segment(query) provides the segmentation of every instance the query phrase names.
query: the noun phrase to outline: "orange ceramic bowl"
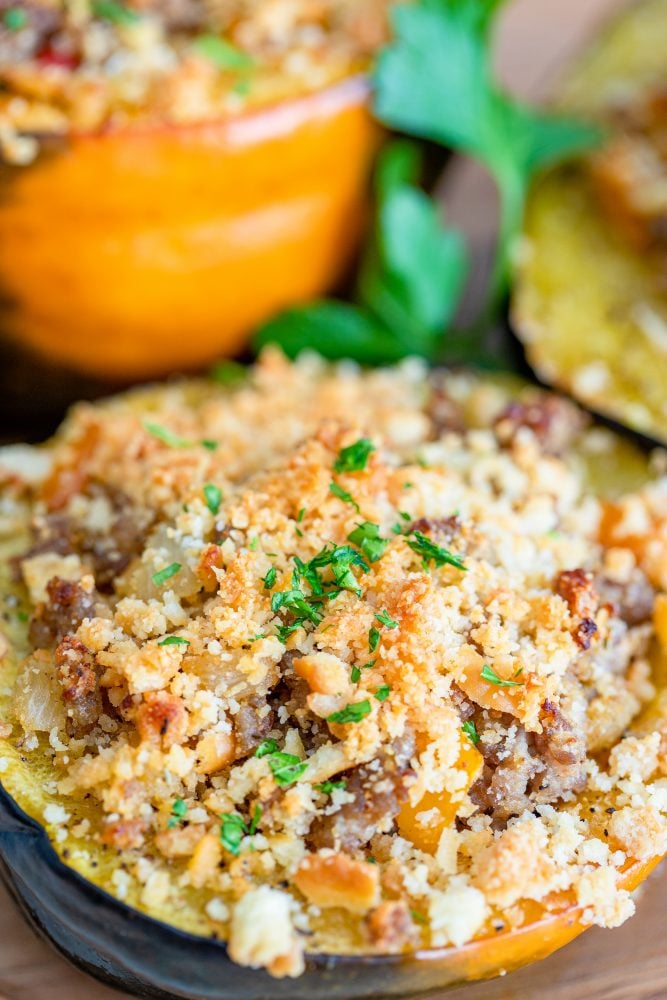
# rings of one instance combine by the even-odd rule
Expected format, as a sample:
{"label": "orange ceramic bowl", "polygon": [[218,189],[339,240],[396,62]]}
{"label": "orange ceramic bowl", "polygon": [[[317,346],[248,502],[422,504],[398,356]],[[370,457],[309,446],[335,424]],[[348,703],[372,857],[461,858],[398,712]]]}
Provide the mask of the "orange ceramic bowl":
{"label": "orange ceramic bowl", "polygon": [[321,294],[338,281],[357,245],[366,212],[369,171],[378,136],[367,107],[368,86],[364,76],[353,76],[315,92],[231,119],[198,125],[130,128],[46,140],[36,162],[28,167],[0,166],[0,330],[27,347],[74,370],[108,380],[132,380],[200,367],[216,357],[238,353],[254,328],[278,309]]}

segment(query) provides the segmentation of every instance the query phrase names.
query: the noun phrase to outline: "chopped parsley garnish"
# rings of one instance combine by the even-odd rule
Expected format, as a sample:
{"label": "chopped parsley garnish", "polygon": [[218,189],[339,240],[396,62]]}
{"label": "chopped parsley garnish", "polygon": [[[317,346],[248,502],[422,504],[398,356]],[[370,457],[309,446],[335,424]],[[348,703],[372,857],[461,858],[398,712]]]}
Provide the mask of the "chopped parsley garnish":
{"label": "chopped parsley garnish", "polygon": [[303,506],[299,511],[297,517],[297,523],[301,523],[302,522],[304,518],[306,513],[306,510]]}
{"label": "chopped parsley garnish", "polygon": [[367,698],[362,701],[349,704],[343,709],[333,713],[327,717],[327,721],[339,724],[358,723],[365,717],[371,713],[371,703]]}
{"label": "chopped parsley garnish", "polygon": [[94,0],[92,7],[94,15],[113,24],[122,25],[128,25],[135,24],[140,20],[140,16],[135,12],[116,0]]}
{"label": "chopped parsley garnish", "polygon": [[369,651],[372,653],[376,652],[379,645],[380,639],[380,634],[378,629],[374,626],[369,629]]}
{"label": "chopped parsley garnish", "polygon": [[252,551],[257,551],[259,544],[259,536],[255,536],[249,541],[248,548]]}
{"label": "chopped parsley garnish", "polygon": [[360,507],[349,492],[345,490],[338,484],[334,481],[332,481],[329,487],[329,491],[339,499],[344,502],[350,504],[359,513],[360,511]]}
{"label": "chopped parsley garnish", "polygon": [[160,641],[157,646],[163,646],[182,645],[189,646],[191,642],[187,639],[179,636],[168,636]]}
{"label": "chopped parsley garnish", "polygon": [[312,604],[307,600],[305,595],[300,589],[296,588],[291,590],[272,594],[271,607],[274,614],[284,608],[295,614],[301,621],[306,620],[318,625],[324,615]]}
{"label": "chopped parsley garnish", "polygon": [[251,836],[256,833],[263,814],[263,810],[261,804],[256,804],[254,810],[252,819],[248,831]]}
{"label": "chopped parsley garnish", "polygon": [[375,614],[375,618],[383,625],[391,629],[398,628],[399,624],[398,622],[391,618],[386,610],[382,610],[381,612]]}
{"label": "chopped parsley garnish", "polygon": [[213,452],[218,450],[219,446],[219,442],[212,439],[203,439],[200,444],[206,449]]}
{"label": "chopped parsley garnish", "polygon": [[384,684],[379,687],[375,693],[374,697],[380,702],[384,702],[388,697],[391,691],[391,686],[388,684]]}
{"label": "chopped parsley garnish", "polygon": [[370,562],[376,562],[381,558],[389,544],[389,540],[385,539],[380,536],[380,530],[379,525],[366,521],[359,524],[348,536],[348,540],[360,548],[367,557]]}
{"label": "chopped parsley garnish", "polygon": [[495,671],[487,663],[483,667],[480,675],[483,680],[500,687],[515,687],[522,686],[524,682],[513,680],[505,680],[499,677]]}
{"label": "chopped parsley garnish", "polygon": [[355,665],[351,668],[351,681],[354,683],[358,683],[361,678],[361,668]]}
{"label": "chopped parsley garnish", "polygon": [[409,547],[422,558],[422,565],[426,570],[431,562],[437,567],[441,567],[445,565],[450,565],[465,572],[466,567],[461,558],[455,555],[445,548],[436,544],[420,531],[415,531],[408,541]]}
{"label": "chopped parsley garnish", "polygon": [[[194,39],[192,47],[197,54],[210,61],[219,68],[234,71],[248,70],[254,66],[254,61],[248,54],[240,50],[229,42],[217,35],[211,34],[203,34]],[[214,377],[219,380],[217,367],[214,371]]]}
{"label": "chopped parsley garnish", "polygon": [[25,11],[18,7],[12,7],[5,11],[2,20],[6,28],[11,31],[18,31],[24,28],[28,23],[28,16]]}
{"label": "chopped parsley garnish", "polygon": [[277,742],[271,738],[261,742],[255,751],[254,757],[261,758],[270,754],[277,752],[279,748]]}
{"label": "chopped parsley garnish", "polygon": [[461,727],[462,731],[469,739],[471,743],[475,746],[479,743],[480,737],[476,729],[475,722],[468,720],[463,723]]}
{"label": "chopped parsley garnish", "polygon": [[347,782],[343,779],[336,781],[328,780],[320,784],[317,784],[313,787],[318,791],[329,796],[335,790],[344,790],[347,786]]}
{"label": "chopped parsley garnish", "polygon": [[280,751],[269,754],[268,762],[274,778],[277,784],[284,787],[298,780],[304,773],[307,769],[308,765],[307,761],[303,761],[298,757],[294,755]]}
{"label": "chopped parsley garnish", "polygon": [[143,425],[145,430],[154,437],[170,447],[177,448],[187,448],[192,446],[192,442],[176,434],[167,428],[159,424],[149,421],[145,421]]}
{"label": "chopped parsley garnish", "polygon": [[172,805],[171,814],[167,824],[167,829],[174,829],[183,819],[187,812],[187,807],[185,801],[181,798],[176,798]]}
{"label": "chopped parsley garnish", "polygon": [[182,568],[180,563],[175,562],[152,575],[152,582],[157,586],[161,586],[179,572]]}
{"label": "chopped parsley garnish", "polygon": [[248,381],[249,371],[245,366],[237,362],[229,360],[225,360],[217,363],[211,370],[209,374],[212,379],[222,385],[228,388],[236,388],[242,385]]}
{"label": "chopped parsley garnish", "polygon": [[235,813],[225,813],[221,815],[220,839],[222,844],[233,856],[238,857],[240,853],[241,846],[244,836],[248,833],[246,825],[241,816]]}
{"label": "chopped parsley garnish", "polygon": [[412,519],[411,514],[405,511],[399,511],[399,515],[401,519],[409,523]]}
{"label": "chopped parsley garnish", "polygon": [[337,473],[356,472],[365,470],[370,456],[376,449],[372,441],[366,438],[362,438],[355,443],[341,450],[338,455],[334,463],[334,469]]}
{"label": "chopped parsley garnish", "polygon": [[413,920],[417,923],[423,925],[427,924],[427,918],[421,913],[415,910],[410,910],[410,914]]}
{"label": "chopped parsley garnish", "polygon": [[288,785],[299,779],[308,767],[307,761],[303,761],[297,756],[279,750],[277,742],[273,739],[267,739],[260,744],[256,750],[254,756],[259,758],[268,757],[268,762],[274,778],[279,785],[284,786]]}
{"label": "chopped parsley garnish", "polygon": [[20,610],[17,614],[17,618],[20,622],[24,623],[29,621],[29,615],[27,611]]}
{"label": "chopped parsley garnish", "polygon": [[223,497],[222,489],[213,484],[209,483],[203,486],[203,491],[207,507],[213,515],[218,515]]}
{"label": "chopped parsley garnish", "polygon": [[277,577],[277,570],[275,566],[271,566],[263,578],[264,589],[271,590],[275,584]]}

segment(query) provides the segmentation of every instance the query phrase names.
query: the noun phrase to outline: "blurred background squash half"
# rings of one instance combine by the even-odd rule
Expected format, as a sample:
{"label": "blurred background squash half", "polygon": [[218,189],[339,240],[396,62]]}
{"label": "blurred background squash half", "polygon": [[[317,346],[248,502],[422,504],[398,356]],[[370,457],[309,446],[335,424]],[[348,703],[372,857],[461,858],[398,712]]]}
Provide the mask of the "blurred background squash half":
{"label": "blurred background squash half", "polygon": [[558,107],[601,122],[605,130],[604,143],[588,160],[553,171],[537,183],[529,199],[522,250],[512,305],[512,326],[525,346],[528,361],[543,381],[569,392],[586,406],[661,443],[667,443],[667,85],[667,0],[645,0],[624,10],[581,57],[561,89]]}
{"label": "blurred background squash half", "polygon": [[22,344],[74,370],[108,380],[138,379],[201,366],[214,358],[239,352],[252,328],[280,308],[320,294],[340,279],[357,245],[365,217],[369,171],[378,136],[367,109],[367,84],[362,76],[352,76],[319,91],[218,123],[125,130],[44,140],[36,161],[28,166],[1,165],[0,172],[0,329]]}

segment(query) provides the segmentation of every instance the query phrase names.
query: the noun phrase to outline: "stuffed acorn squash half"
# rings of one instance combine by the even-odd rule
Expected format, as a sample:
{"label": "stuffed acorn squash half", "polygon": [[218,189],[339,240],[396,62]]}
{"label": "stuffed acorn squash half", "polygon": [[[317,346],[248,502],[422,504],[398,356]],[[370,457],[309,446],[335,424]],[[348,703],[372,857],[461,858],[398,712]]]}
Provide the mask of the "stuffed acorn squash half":
{"label": "stuffed acorn squash half", "polygon": [[544,381],[568,391],[587,406],[661,442],[667,442],[667,294],[664,283],[667,254],[667,85],[664,56],[667,41],[667,3],[663,0],[646,0],[623,13],[583,57],[564,85],[558,104],[565,109],[599,121],[605,130],[601,147],[586,161],[554,171],[538,183],[528,204],[523,251],[512,309],[513,326],[525,345],[529,362]]}
{"label": "stuffed acorn squash half", "polygon": [[592,923],[613,928],[633,913],[631,892],[667,850],[667,708],[664,670],[667,632],[667,482],[659,455],[652,463],[606,429],[591,427],[572,404],[532,388],[463,374],[429,374],[418,362],[364,374],[349,364],[330,369],[314,358],[291,365],[269,352],[235,391],[202,382],[163,386],[76,408],[51,443],[40,449],[12,447],[2,450],[3,614],[0,846],[5,874],[31,916],[73,960],[142,995],[220,998],[406,995],[505,971],[554,951]]}

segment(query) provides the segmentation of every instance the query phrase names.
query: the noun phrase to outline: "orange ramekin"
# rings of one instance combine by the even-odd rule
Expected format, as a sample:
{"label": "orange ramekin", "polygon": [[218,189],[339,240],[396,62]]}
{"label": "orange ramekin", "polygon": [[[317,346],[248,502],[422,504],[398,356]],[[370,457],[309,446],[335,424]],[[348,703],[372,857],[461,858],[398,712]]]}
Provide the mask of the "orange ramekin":
{"label": "orange ramekin", "polygon": [[36,162],[28,167],[0,166],[0,330],[23,345],[71,369],[107,380],[131,380],[196,368],[218,357],[239,352],[253,329],[277,310],[321,294],[340,278],[356,248],[366,217],[369,173],[379,134],[368,112],[368,80],[358,74],[324,88],[239,117],[206,124],[126,129],[45,140]]}

